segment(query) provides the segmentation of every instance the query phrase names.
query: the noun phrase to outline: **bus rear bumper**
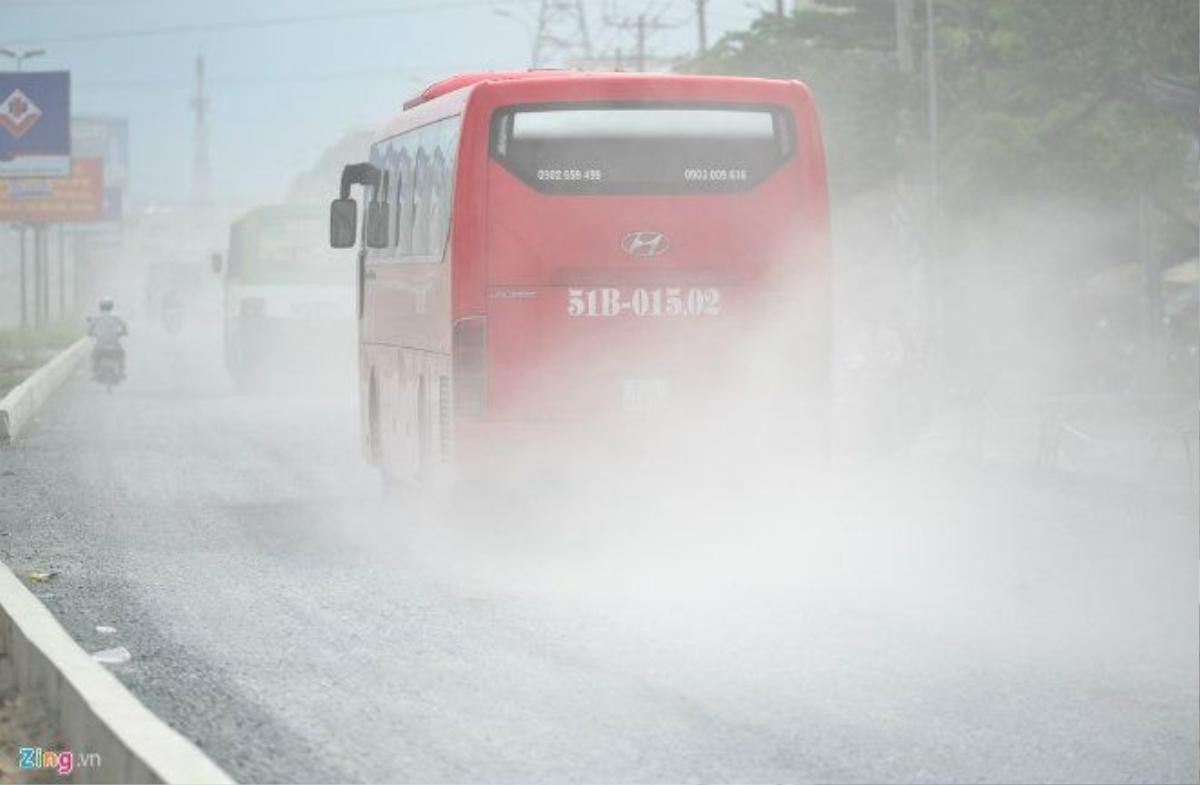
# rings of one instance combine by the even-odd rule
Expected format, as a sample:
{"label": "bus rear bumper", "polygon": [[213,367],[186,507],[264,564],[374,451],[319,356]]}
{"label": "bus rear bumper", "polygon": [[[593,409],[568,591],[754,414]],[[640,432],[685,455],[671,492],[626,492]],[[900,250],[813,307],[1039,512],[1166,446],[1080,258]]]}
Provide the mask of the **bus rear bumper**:
{"label": "bus rear bumper", "polygon": [[595,422],[565,421],[476,421],[457,424],[452,459],[457,477],[527,478],[536,479],[600,473],[610,476],[667,471],[672,473],[686,467],[762,460],[809,465],[827,463],[830,453],[830,425],[827,406],[812,406],[800,417],[787,422],[775,420],[731,424],[733,417],[716,415],[701,422],[677,421],[668,423],[652,418],[618,419]]}

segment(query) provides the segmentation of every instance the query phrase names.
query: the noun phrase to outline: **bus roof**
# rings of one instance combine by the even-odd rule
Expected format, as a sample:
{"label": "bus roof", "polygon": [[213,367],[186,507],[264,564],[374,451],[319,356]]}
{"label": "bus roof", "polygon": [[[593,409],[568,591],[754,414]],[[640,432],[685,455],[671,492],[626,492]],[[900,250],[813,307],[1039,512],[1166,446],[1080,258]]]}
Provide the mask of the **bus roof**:
{"label": "bus roof", "polygon": [[308,217],[324,218],[328,208],[323,205],[313,203],[293,202],[258,206],[250,209],[236,219],[235,223],[283,218]]}
{"label": "bus roof", "polygon": [[561,75],[563,71],[545,70],[531,70],[529,71],[502,71],[472,72],[455,75],[431,84],[420,93],[404,103],[403,108],[406,110],[462,88],[484,81],[506,81],[533,78],[543,78]]}
{"label": "bus roof", "polygon": [[608,71],[581,71],[561,69],[532,69],[527,71],[490,71],[459,74],[434,83],[404,104],[403,108],[407,110],[463,88],[483,82],[496,82],[550,80],[576,80],[581,81],[595,78],[658,81],[666,80],[681,81],[708,80],[779,83],[785,81],[757,78],[720,76]]}

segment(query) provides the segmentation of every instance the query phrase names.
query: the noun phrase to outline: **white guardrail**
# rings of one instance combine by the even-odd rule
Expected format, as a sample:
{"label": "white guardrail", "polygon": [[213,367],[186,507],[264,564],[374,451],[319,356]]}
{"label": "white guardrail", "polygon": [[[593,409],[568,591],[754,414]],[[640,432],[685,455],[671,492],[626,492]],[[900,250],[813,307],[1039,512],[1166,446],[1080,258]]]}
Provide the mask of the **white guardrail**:
{"label": "white guardrail", "polygon": [[[59,744],[89,763],[73,769],[70,781],[112,783],[233,783],[232,779],[196,747],[141,704],[105,667],[85,653],[41,602],[4,565],[0,563],[0,694],[18,693],[23,701],[45,713],[57,737],[44,740],[30,739],[31,746]],[[33,420],[38,410],[88,355],[93,341],[84,337],[60,353],[0,399],[0,444],[10,442]]]}
{"label": "white guardrail", "polygon": [[11,390],[0,401],[0,444],[6,444],[16,437],[32,420],[43,404],[71,374],[82,360],[87,357],[93,339],[85,337],[80,339],[52,359]]}
{"label": "white guardrail", "polygon": [[0,655],[3,659],[0,688],[7,692],[15,690],[21,697],[43,709],[59,737],[53,740],[30,740],[32,746],[60,743],[86,765],[74,769],[71,781],[110,783],[233,783],[230,777],[191,743],[142,705],[114,676],[82,650],[45,607],[7,568],[0,564]]}

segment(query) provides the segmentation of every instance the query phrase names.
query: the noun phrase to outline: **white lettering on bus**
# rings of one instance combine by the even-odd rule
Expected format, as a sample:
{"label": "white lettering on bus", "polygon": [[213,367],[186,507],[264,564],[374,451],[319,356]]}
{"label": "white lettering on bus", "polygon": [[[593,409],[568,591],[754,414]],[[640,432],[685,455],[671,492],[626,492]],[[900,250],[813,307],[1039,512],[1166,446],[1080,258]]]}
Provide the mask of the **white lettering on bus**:
{"label": "white lettering on bus", "polygon": [[624,289],[612,287],[568,288],[567,293],[567,314],[571,317],[613,317],[628,314],[638,317],[691,317],[718,316],[721,312],[721,290],[714,287],[631,289]]}

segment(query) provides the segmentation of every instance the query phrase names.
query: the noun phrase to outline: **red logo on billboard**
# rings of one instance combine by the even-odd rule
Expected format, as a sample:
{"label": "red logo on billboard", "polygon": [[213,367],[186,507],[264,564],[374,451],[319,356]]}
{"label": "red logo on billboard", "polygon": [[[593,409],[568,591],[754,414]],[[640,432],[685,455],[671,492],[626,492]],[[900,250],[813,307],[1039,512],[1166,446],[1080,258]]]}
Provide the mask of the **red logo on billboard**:
{"label": "red logo on billboard", "polygon": [[41,110],[19,89],[14,89],[0,105],[0,126],[4,127],[13,138],[19,138],[27,132],[38,120],[42,114]]}

